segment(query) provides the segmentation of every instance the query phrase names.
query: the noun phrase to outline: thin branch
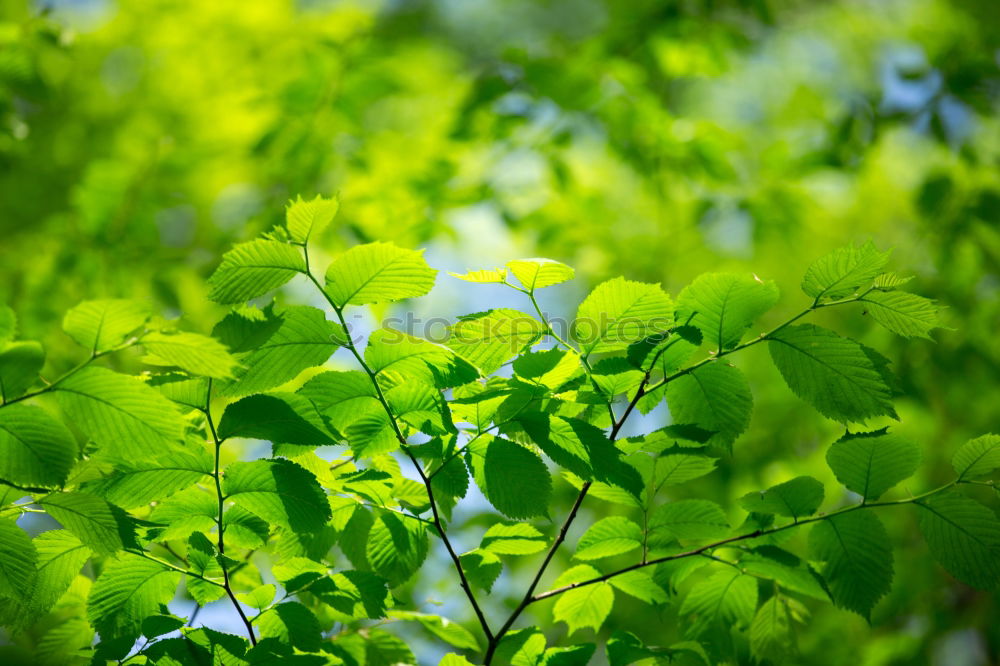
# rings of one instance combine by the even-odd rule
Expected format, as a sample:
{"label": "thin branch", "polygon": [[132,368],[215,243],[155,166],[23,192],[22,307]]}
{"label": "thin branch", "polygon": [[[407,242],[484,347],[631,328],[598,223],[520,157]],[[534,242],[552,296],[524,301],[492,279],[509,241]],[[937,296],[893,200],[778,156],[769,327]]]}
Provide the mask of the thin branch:
{"label": "thin branch", "polygon": [[909,499],[854,504],[832,512],[800,520],[773,528],[759,529],[752,532],[724,539],[689,550],[638,563],[595,578],[567,585],[533,596],[529,603],[534,603],[579,588],[606,581],[617,576],[636,570],[670,561],[701,555],[720,547],[750,539],[773,534],[804,525],[827,520],[833,517],[854,511],[879,507],[893,506],[918,503],[924,499],[942,492],[958,483],[954,481],[927,492]]}
{"label": "thin branch", "polygon": [[359,365],[368,376],[376,392],[376,396],[388,417],[392,428],[401,448],[410,460],[419,475],[428,495],[429,502],[433,517],[433,523],[451,559],[460,579],[461,586],[473,609],[488,641],[492,641],[494,636],[487,620],[473,592],[462,567],[461,562],[448,537],[434,497],[431,481],[409,448],[404,435],[378,381],[377,375],[366,362],[351,338],[343,312],[343,308],[332,299],[309,269],[308,247],[303,246],[307,270],[306,275],[334,311],[344,331],[347,349],[351,352]]}
{"label": "thin branch", "polygon": [[[213,474],[218,502],[218,510],[216,519],[218,531],[218,548],[220,555],[225,555],[224,530],[224,496],[221,485],[220,460],[222,441],[218,436],[211,412],[212,379],[209,379],[206,394],[206,403],[203,409],[215,446],[214,470]],[[256,639],[251,622],[246,615],[236,597],[230,583],[228,568],[224,558],[219,558],[219,563],[223,573],[224,588],[238,614],[246,627],[251,644],[256,645]]]}
{"label": "thin branch", "polygon": [[219,587],[223,587],[223,585],[204,576],[151,555],[146,552],[141,550],[125,549],[125,552],[153,561],[172,570],[203,581],[212,585]]}

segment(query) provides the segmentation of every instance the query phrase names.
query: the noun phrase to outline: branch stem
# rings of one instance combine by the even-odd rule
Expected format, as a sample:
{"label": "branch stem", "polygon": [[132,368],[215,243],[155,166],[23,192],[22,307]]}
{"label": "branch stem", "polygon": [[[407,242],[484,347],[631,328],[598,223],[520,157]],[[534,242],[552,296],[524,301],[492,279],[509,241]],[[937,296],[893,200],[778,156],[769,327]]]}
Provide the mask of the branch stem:
{"label": "branch stem", "polygon": [[433,517],[433,524],[445,547],[459,577],[461,586],[475,613],[481,628],[488,641],[492,641],[494,636],[487,620],[472,590],[461,564],[459,556],[453,547],[447,535],[444,523],[441,518],[430,479],[408,445],[405,437],[378,381],[377,373],[372,370],[352,340],[343,314],[344,306],[340,306],[332,299],[312,273],[309,267],[308,248],[303,246],[307,269],[306,275],[333,310],[344,330],[346,341],[345,345],[355,358],[358,364],[368,376],[375,390],[377,398],[388,417],[392,428],[402,450],[410,460],[426,490]]}
{"label": "branch stem", "polygon": [[617,576],[636,570],[666,562],[704,554],[717,548],[741,541],[773,534],[804,525],[827,520],[833,517],[858,510],[890,506],[895,506],[918,503],[922,500],[945,491],[955,485],[957,481],[953,481],[923,494],[907,499],[855,504],[824,514],[798,520],[775,528],[761,529],[752,532],[730,537],[686,551],[644,561],[601,576],[553,589],[532,597],[529,603],[541,601],[578,588],[606,581]]}
{"label": "branch stem", "polygon": [[[218,436],[211,412],[212,379],[209,379],[206,394],[206,403],[203,410],[215,445],[214,469],[213,474],[218,502],[218,508],[216,520],[218,531],[218,550],[221,555],[225,555],[224,528],[224,501],[225,497],[221,486],[220,459],[222,441]],[[231,586],[228,568],[222,557],[219,563],[223,573],[223,587],[246,628],[251,644],[256,645],[257,643],[252,624],[239,603]]]}

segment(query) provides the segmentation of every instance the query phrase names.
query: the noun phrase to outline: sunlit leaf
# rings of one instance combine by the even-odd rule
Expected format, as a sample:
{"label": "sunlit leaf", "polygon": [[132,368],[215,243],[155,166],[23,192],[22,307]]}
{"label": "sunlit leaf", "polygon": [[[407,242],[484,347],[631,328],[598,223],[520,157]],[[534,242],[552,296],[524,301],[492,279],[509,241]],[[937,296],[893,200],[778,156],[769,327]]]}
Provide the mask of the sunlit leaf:
{"label": "sunlit leaf", "polygon": [[429,292],[434,284],[436,271],[428,266],[421,252],[397,247],[390,243],[376,242],[353,247],[335,259],[326,272],[326,293],[341,307],[348,305],[363,305],[423,296]]}

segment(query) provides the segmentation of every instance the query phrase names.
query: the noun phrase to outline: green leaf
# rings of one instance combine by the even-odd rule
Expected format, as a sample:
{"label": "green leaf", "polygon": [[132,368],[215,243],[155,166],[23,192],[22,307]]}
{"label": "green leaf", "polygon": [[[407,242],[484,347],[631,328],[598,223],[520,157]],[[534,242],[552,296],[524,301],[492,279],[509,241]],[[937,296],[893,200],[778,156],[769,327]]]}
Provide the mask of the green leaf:
{"label": "green leaf", "polygon": [[359,418],[355,419],[346,430],[346,437],[356,458],[370,457],[391,452],[397,449],[401,443],[389,416],[383,409],[379,409],[361,414]]}
{"label": "green leaf", "polygon": [[49,629],[37,644],[35,655],[39,663],[54,666],[71,663],[73,659],[79,657],[80,651],[90,648],[94,641],[95,634],[89,623],[83,617],[73,617]]}
{"label": "green leaf", "polygon": [[37,381],[41,369],[44,364],[45,354],[43,348],[39,343],[30,341],[8,343],[0,349],[0,402],[5,402],[23,395],[25,391]]}
{"label": "green leaf", "polygon": [[911,293],[894,291],[890,292],[880,291],[873,291],[860,299],[874,320],[890,331],[904,337],[919,337],[931,339],[929,332],[939,326],[937,305],[933,301]]}
{"label": "green leaf", "polygon": [[411,519],[406,519],[394,513],[383,512],[376,518],[369,535],[366,550],[367,559],[376,573],[386,579],[390,587],[395,587],[409,580],[416,572],[426,557],[428,549],[428,538],[422,522]]}
{"label": "green leaf", "polygon": [[810,532],[809,543],[813,558],[825,563],[822,573],[835,605],[857,613],[868,619],[877,601],[890,590],[893,573],[893,561],[889,538],[882,523],[872,512],[863,509],[830,516],[817,524]]}
{"label": "green leaf", "polygon": [[116,470],[110,474],[85,485],[85,490],[103,497],[112,503],[127,509],[133,509],[164,499],[201,481],[213,472],[213,461],[205,451],[175,449],[152,459],[129,461],[116,461]]}
{"label": "green leaf", "polygon": [[277,444],[289,444],[313,447],[336,444],[311,402],[301,395],[290,393],[251,395],[227,406],[218,426],[218,436],[223,439],[234,437],[265,440]]}
{"label": "green leaf", "polygon": [[223,490],[227,499],[270,523],[279,525],[291,530],[308,532],[320,530],[331,518],[331,509],[326,496],[313,474],[296,464],[282,459],[232,463],[226,468],[223,480]]}
{"label": "green leaf", "polygon": [[717,361],[700,367],[693,371],[678,378],[667,385],[666,397],[674,422],[681,424],[690,424],[715,433],[707,440],[710,445],[730,449],[733,443],[748,427],[753,409],[753,400],[747,380],[737,368]]}
{"label": "green leaf", "polygon": [[148,617],[143,620],[141,624],[141,630],[144,637],[151,638],[156,638],[163,635],[168,634],[185,626],[186,622],[184,619],[171,615],[156,614]]}
{"label": "green leaf", "polygon": [[633,367],[625,357],[613,357],[604,359],[593,365],[592,378],[604,394],[610,398],[625,393],[632,395],[643,379],[643,372]]}
{"label": "green leaf", "polygon": [[381,577],[367,571],[344,571],[325,578],[330,584],[320,580],[309,589],[325,603],[344,616],[346,621],[353,619],[377,619],[385,617],[387,608],[392,605],[393,600],[386,586],[386,581]]}
{"label": "green leaf", "polygon": [[209,581],[224,582],[225,575],[217,546],[204,533],[195,532],[188,539],[187,561],[189,569],[204,578],[190,577],[185,580],[186,589],[190,595],[201,607],[220,599],[226,594],[223,588],[218,585],[212,585]]}
{"label": "green leaf", "polygon": [[239,358],[241,366],[234,371],[235,381],[226,384],[218,393],[227,397],[238,397],[271,389],[295,378],[302,370],[324,364],[339,347],[347,342],[342,326],[327,320],[321,309],[305,306],[292,306],[280,314],[280,326],[264,341],[252,351]]}
{"label": "green leaf", "polygon": [[382,629],[368,629],[361,633],[348,634],[339,636],[332,648],[334,655],[343,655],[342,663],[353,665],[357,664],[365,666],[386,666],[409,665],[418,663],[411,651],[402,640]]}
{"label": "green leaf", "polygon": [[201,377],[190,377],[185,373],[173,372],[150,377],[148,383],[170,400],[191,409],[203,409],[207,403],[209,380]]}
{"label": "green leaf", "polygon": [[728,567],[716,572],[693,587],[685,598],[680,610],[681,615],[695,615],[686,633],[692,637],[702,637],[712,630],[728,632],[733,625],[743,627],[750,624],[756,607],[758,590],[756,580],[752,577]]}
{"label": "green leaf", "polygon": [[665,375],[674,373],[686,364],[702,343],[703,337],[701,331],[693,326],[684,325],[675,327],[665,338],[662,334],[650,336],[630,345],[627,352],[627,358],[632,365],[643,370],[658,370]]}
{"label": "green leaf", "polygon": [[439,661],[438,666],[473,666],[472,662],[468,661],[465,657],[452,653],[450,653],[443,656],[441,660]]}
{"label": "green leaf", "polygon": [[220,379],[231,378],[234,368],[239,364],[229,353],[226,347],[213,338],[189,332],[152,332],[143,336],[141,340],[147,351],[165,364],[176,366],[193,374]]}
{"label": "green leaf", "polygon": [[672,661],[667,650],[647,647],[638,637],[631,633],[617,629],[606,643],[606,653],[609,666],[627,666],[660,656]]}
{"label": "green leaf", "polygon": [[918,507],[919,527],[934,558],[950,573],[962,582],[977,588],[989,591],[995,590],[1000,584],[1000,522],[993,510],[969,498],[954,492],[950,492],[915,502]]}
{"label": "green leaf", "polygon": [[580,358],[573,350],[552,349],[536,352],[526,352],[514,359],[512,366],[516,375],[522,378],[530,380],[554,390],[561,386],[580,369]]}
{"label": "green leaf", "polygon": [[0,517],[0,597],[9,597],[20,600],[26,600],[30,594],[36,573],[36,565],[38,556],[35,545],[30,537],[14,521]]}
{"label": "green leaf", "polygon": [[23,485],[62,486],[77,457],[78,451],[74,438],[61,422],[55,419],[45,410],[39,407],[20,404],[13,404],[0,409],[0,478]]}
{"label": "green leaf", "polygon": [[526,259],[509,261],[506,265],[509,270],[518,280],[527,291],[532,292],[536,289],[555,285],[573,279],[575,275],[574,269],[560,262],[543,258]]}
{"label": "green leaf", "polygon": [[258,239],[246,243],[238,244],[224,254],[222,262],[208,280],[210,300],[224,304],[241,303],[263,295],[283,285],[299,273],[305,273],[307,269],[301,251],[296,247],[276,240]]}
{"label": "green leaf", "polygon": [[146,617],[159,613],[160,607],[168,603],[174,596],[181,574],[170,570],[158,563],[142,557],[131,555],[124,555],[110,562],[95,582],[87,601],[87,617],[104,641],[115,637],[137,638],[141,631],[141,623]]}
{"label": "green leaf", "polygon": [[830,597],[822,585],[820,578],[810,566],[794,555],[775,546],[765,544],[756,548],[742,557],[739,563],[745,572],[773,580],[783,589],[824,601],[830,601]]}
{"label": "green leaf", "polygon": [[876,499],[899,482],[911,476],[919,466],[921,453],[917,445],[901,436],[882,429],[872,432],[847,434],[831,446],[827,453],[826,460],[840,482],[850,490],[870,500]]}
{"label": "green leaf", "polygon": [[755,615],[750,628],[750,644],[753,655],[758,659],[771,659],[777,663],[795,652],[795,638],[793,627],[794,622],[802,622],[808,615],[808,611],[800,603],[781,595],[775,595],[762,604]]}
{"label": "green leaf", "polygon": [[600,429],[582,420],[537,413],[526,413],[519,421],[533,441],[556,463],[585,479],[596,479],[621,488],[637,497],[642,493],[643,481],[637,471],[621,459],[621,453]]}
{"label": "green leaf", "polygon": [[268,607],[274,602],[277,593],[275,585],[271,584],[265,584],[257,587],[249,592],[237,595],[239,601],[253,608],[260,610]]}
{"label": "green leaf", "polygon": [[455,431],[447,404],[439,391],[430,386],[415,382],[406,382],[385,392],[385,398],[392,412],[398,420],[420,431],[430,435],[442,435]]}
{"label": "green leaf", "polygon": [[610,578],[608,582],[615,588],[646,603],[653,604],[664,604],[668,602],[668,594],[653,580],[651,576],[643,571],[634,570]]}
{"label": "green leaf", "polygon": [[655,459],[652,480],[654,493],[663,487],[678,485],[703,476],[715,470],[716,460],[706,455],[682,453],[666,453]]}
{"label": "green leaf", "polygon": [[479,650],[480,646],[474,635],[462,626],[446,618],[440,616],[410,611],[390,611],[389,616],[404,620],[416,621],[420,624],[429,632],[438,638],[455,647],[468,650]]}
{"label": "green leaf", "polygon": [[641,547],[643,539],[641,527],[627,518],[619,516],[614,516],[601,519],[589,527],[578,543],[574,558],[587,561],[595,560],[627,553]]}
{"label": "green leaf", "polygon": [[[556,622],[562,621],[568,625],[568,634],[573,634],[576,630],[589,627],[598,631],[610,613],[614,602],[614,592],[610,584],[605,581],[570,590],[560,595],[553,609],[553,617]],[[601,573],[589,565],[578,565],[566,571],[552,585],[556,588],[600,577]]]}
{"label": "green leaf", "polygon": [[286,227],[292,240],[299,243],[307,244],[313,235],[321,233],[333,220],[339,210],[339,201],[335,198],[328,199],[317,195],[314,199],[307,201],[298,196],[295,201],[290,201],[286,209]]}
{"label": "green leaf", "polygon": [[422,296],[428,293],[434,285],[436,271],[427,265],[420,251],[400,248],[390,243],[375,242],[367,244],[355,246],[335,259],[326,272],[326,292],[339,307],[386,302]]}
{"label": "green leaf", "polygon": [[30,609],[34,612],[45,613],[62,597],[91,556],[91,550],[69,531],[63,530],[49,530],[40,534],[34,538],[33,543],[38,554],[37,571],[31,591]]}
{"label": "green leaf", "polygon": [[345,428],[364,413],[381,409],[374,386],[369,377],[360,371],[331,371],[315,375],[296,392],[311,401],[317,410],[340,428]]}
{"label": "green leaf", "polygon": [[494,438],[487,447],[483,464],[483,492],[492,505],[505,516],[515,519],[546,515],[551,494],[551,478],[547,468],[538,455],[526,448],[506,439]]}
{"label": "green leaf", "polygon": [[484,590],[490,592],[502,569],[502,562],[495,554],[484,550],[476,549],[459,556],[462,568],[471,584]]}
{"label": "green leaf", "polygon": [[822,503],[824,496],[824,486],[813,477],[801,476],[771,487],[764,491],[754,491],[743,496],[738,502],[748,512],[788,516],[796,519],[814,514]]}
{"label": "green leaf", "polygon": [[630,281],[620,277],[602,283],[595,288],[580,305],[572,329],[573,337],[580,343],[581,351],[586,354],[623,350],[633,343],[658,333],[664,333],[672,328],[674,320],[674,307],[669,297],[658,285]]}
{"label": "green leaf", "polygon": [[808,324],[786,327],[769,337],[769,348],[774,362],[791,390],[827,417],[842,422],[862,422],[871,417],[886,415],[897,418],[892,403],[892,390],[884,378],[882,370],[863,346],[832,331]]}
{"label": "green leaf", "polygon": [[128,547],[136,547],[133,520],[121,509],[94,495],[81,492],[51,493],[36,502],[51,516],[77,537],[88,547],[100,554],[110,554]]}
{"label": "green leaf", "polygon": [[991,473],[1000,468],[1000,436],[993,434],[987,434],[967,442],[954,455],[952,463],[959,480],[973,479]]}
{"label": "green leaf", "polygon": [[533,627],[509,632],[501,641],[496,652],[497,662],[514,666],[540,666],[546,647],[545,635],[537,628]]}
{"label": "green leaf", "polygon": [[275,313],[273,302],[263,309],[248,305],[235,306],[213,329],[211,334],[235,354],[243,354],[257,349],[267,341],[281,326],[284,320],[283,313]]}
{"label": "green leaf", "polygon": [[890,252],[879,252],[870,241],[860,247],[850,246],[836,250],[814,262],[807,271],[801,285],[803,290],[807,295],[816,299],[836,299],[848,296],[871,283],[882,271],[889,258]]}
{"label": "green leaf", "polygon": [[545,666],[582,666],[589,663],[597,648],[596,643],[584,643],[565,647],[554,647],[546,649],[543,658],[542,664]]}
{"label": "green leaf", "polygon": [[481,550],[501,555],[529,555],[545,549],[548,544],[548,539],[533,526],[523,523],[497,523],[489,528],[484,535],[480,546]]}
{"label": "green leaf", "polygon": [[[150,521],[161,526],[153,534],[156,540],[162,541],[185,540],[195,531],[209,532],[215,525],[218,508],[216,496],[195,487],[177,493],[167,499],[157,503],[150,516]],[[233,513],[232,508],[226,515]]]}
{"label": "green leaf", "polygon": [[460,274],[449,271],[449,275],[461,280],[474,283],[494,283],[498,284],[506,281],[506,270],[498,268],[496,269],[491,269],[472,271],[465,274]]}
{"label": "green leaf", "polygon": [[373,332],[370,336],[364,354],[366,362],[374,372],[382,376],[394,374],[442,389],[463,385],[476,379],[480,374],[468,361],[462,358],[449,348],[387,328],[383,328]]}
{"label": "green leaf", "polygon": [[755,276],[727,273],[703,274],[679,293],[677,301],[677,318],[696,327],[702,331],[704,341],[717,350],[729,349],[737,345],[748,327],[761,315],[772,307],[778,301],[779,291],[773,281],[764,282]]}
{"label": "green leaf", "polygon": [[723,511],[719,505],[709,500],[693,499],[673,501],[654,510],[649,521],[650,541],[655,544],[666,544],[672,540],[711,539],[723,536],[729,531],[730,527]]}
{"label": "green leaf", "polygon": [[136,301],[120,299],[99,300],[85,301],[68,311],[63,321],[63,330],[78,343],[94,353],[106,352],[123,343],[129,334],[144,325],[151,315],[151,311],[145,304]]}
{"label": "green leaf", "polygon": [[292,601],[279,604],[260,615],[260,619],[255,621],[263,638],[273,637],[284,643],[290,644],[293,648],[305,652],[318,652],[322,644],[321,627],[315,615],[310,610],[300,603]]}
{"label": "green leaf", "polygon": [[531,315],[512,309],[502,308],[469,315],[461,318],[450,328],[449,347],[475,366],[486,376],[495,372],[508,360],[539,340],[544,332],[544,326]]}
{"label": "green leaf", "polygon": [[902,277],[897,274],[892,272],[879,274],[875,279],[873,284],[876,288],[887,291],[895,289],[911,281],[914,277]]}
{"label": "green leaf", "polygon": [[87,367],[70,376],[56,386],[56,396],[60,406],[74,423],[95,442],[106,450],[122,457],[140,458],[151,455],[181,440],[183,435],[183,419],[174,405],[160,393],[137,379],[98,367]]}
{"label": "green leaf", "polygon": [[469,474],[460,456],[457,455],[451,458],[433,473],[432,482],[432,489],[434,493],[454,498],[465,498],[469,485]]}

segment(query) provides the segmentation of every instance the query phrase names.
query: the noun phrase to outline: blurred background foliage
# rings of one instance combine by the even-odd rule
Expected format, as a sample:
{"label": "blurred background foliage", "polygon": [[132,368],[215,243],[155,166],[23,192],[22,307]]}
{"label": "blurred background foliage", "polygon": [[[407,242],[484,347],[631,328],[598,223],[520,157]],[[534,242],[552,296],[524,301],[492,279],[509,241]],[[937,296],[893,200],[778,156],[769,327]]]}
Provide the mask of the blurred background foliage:
{"label": "blurred background foliage", "polygon": [[[50,373],[68,368],[76,353],[58,325],[64,311],[84,298],[137,296],[206,333],[222,311],[207,301],[204,280],[227,247],[277,223],[292,196],[339,193],[342,213],[323,241],[330,254],[362,241],[387,238],[407,247],[427,246],[432,265],[453,271],[498,265],[515,256],[549,256],[577,267],[580,285],[548,298],[547,309],[570,314],[588,287],[613,275],[663,283],[673,294],[702,271],[749,270],[778,282],[784,294],[775,322],[805,305],[797,284],[808,262],[832,248],[867,239],[895,248],[894,268],[915,274],[914,291],[941,300],[950,330],[938,331],[935,342],[898,340],[869,327],[862,311],[832,315],[826,322],[889,353],[902,382],[901,429],[921,443],[928,463],[912,492],[946,479],[948,458],[965,438],[1000,428],[1000,68],[1000,13],[995,0],[490,0],[183,2],[177,0],[32,2],[0,0],[0,296],[19,313],[21,336],[45,342]],[[877,607],[872,626],[845,612],[819,607],[802,639],[802,664],[987,664],[1000,655],[1000,610],[995,599],[954,582],[925,556],[897,555],[895,592]],[[736,362],[749,372],[758,405],[752,425],[718,475],[694,490],[725,500],[803,472],[835,484],[822,458],[838,430],[789,395],[757,349]],[[624,627],[660,644],[679,632],[670,618],[628,613],[623,605],[606,631]],[[463,296],[441,276],[439,294],[419,311],[453,314],[492,306]],[[501,580],[498,608],[524,588],[517,576]],[[897,544],[915,540],[912,522],[889,520]],[[445,598],[455,591],[425,579],[426,597]],[[537,608],[539,623],[550,626],[546,608]]]}

